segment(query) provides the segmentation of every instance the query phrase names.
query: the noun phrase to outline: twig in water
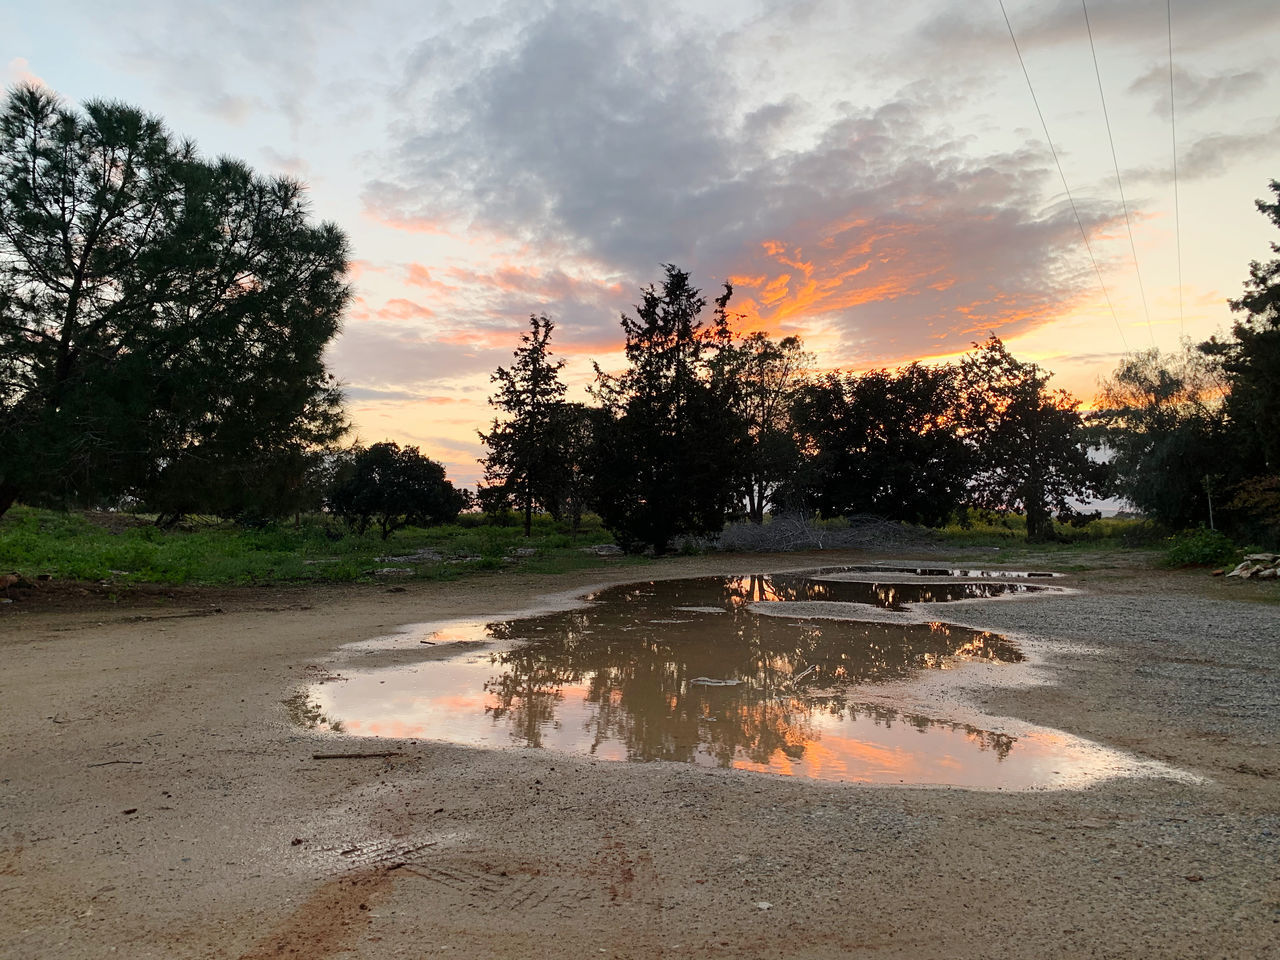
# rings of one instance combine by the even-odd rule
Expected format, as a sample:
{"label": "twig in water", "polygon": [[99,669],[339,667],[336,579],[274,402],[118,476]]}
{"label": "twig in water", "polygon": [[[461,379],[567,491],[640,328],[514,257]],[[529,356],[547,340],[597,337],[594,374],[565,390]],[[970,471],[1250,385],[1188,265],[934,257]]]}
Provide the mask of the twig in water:
{"label": "twig in water", "polygon": [[144,762],[140,760],[120,760],[118,759],[92,763],[87,765],[89,767],[97,767],[115,764],[141,764]]}

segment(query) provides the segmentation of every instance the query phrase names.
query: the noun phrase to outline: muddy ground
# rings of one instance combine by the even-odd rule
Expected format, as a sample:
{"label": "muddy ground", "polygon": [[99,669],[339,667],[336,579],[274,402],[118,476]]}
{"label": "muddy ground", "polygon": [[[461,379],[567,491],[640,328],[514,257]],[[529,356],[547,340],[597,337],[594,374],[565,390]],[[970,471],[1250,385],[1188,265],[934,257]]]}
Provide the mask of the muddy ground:
{"label": "muddy ground", "polygon": [[[819,556],[689,558],[636,568],[546,577],[506,573],[450,584],[411,584],[399,594],[377,586],[102,596],[51,593],[0,607],[0,955],[6,958],[533,957],[1280,957],[1280,605],[1276,587],[1149,569],[1141,557],[1098,557],[1066,581],[1082,593],[948,606],[944,619],[1021,635],[1038,649],[1048,686],[983,687],[957,670],[961,697],[987,711],[1054,727],[1203,775],[1202,785],[1153,779],[1109,781],[1082,791],[1000,793],[823,783],[666,764],[598,763],[540,751],[484,752],[436,743],[324,739],[290,725],[283,701],[326,666],[338,645],[388,632],[403,623],[528,608],[543,594],[613,579],[764,570],[873,557],[826,553]],[[400,756],[316,761],[315,753],[389,750]]]}

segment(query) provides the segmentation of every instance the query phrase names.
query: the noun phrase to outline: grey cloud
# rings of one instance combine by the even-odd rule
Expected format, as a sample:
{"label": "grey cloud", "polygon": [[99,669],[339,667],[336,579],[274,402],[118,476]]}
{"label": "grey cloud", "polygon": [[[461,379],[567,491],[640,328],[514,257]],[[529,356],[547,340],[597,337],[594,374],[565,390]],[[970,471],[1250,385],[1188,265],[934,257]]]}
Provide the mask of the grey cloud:
{"label": "grey cloud", "polygon": [[[1172,24],[1176,54],[1236,42],[1243,36],[1263,33],[1280,25],[1280,6],[1272,0],[1218,0],[1210,4],[1199,0],[1179,0],[1172,4]],[[950,4],[944,13],[921,23],[911,48],[932,62],[935,58],[961,60],[993,54],[1012,55],[1008,30],[998,8],[989,5]],[[1008,4],[1010,22],[1023,52],[1037,47],[1088,43],[1082,6],[1072,0],[1041,0],[1032,4]],[[1096,43],[1151,46],[1167,36],[1168,26],[1165,4],[1138,4],[1128,0],[1094,0],[1089,5],[1089,24]]]}
{"label": "grey cloud", "polygon": [[[1242,133],[1229,132],[1204,135],[1187,144],[1179,144],[1177,173],[1179,181],[1189,181],[1209,178],[1222,174],[1233,164],[1259,157],[1273,156],[1280,148],[1280,122],[1270,128]],[[1139,181],[1150,183],[1167,184],[1172,180],[1172,168],[1163,166],[1138,168],[1126,173],[1126,182]]]}
{"label": "grey cloud", "polygon": [[1201,138],[1190,145],[1179,159],[1178,171],[1179,177],[1196,178],[1210,176],[1224,171],[1230,163],[1252,157],[1274,155],[1280,144],[1280,123],[1267,130],[1257,131],[1241,134],[1216,134]]}
{"label": "grey cloud", "polygon": [[[871,109],[846,103],[821,136],[804,148],[771,142],[759,132],[786,123],[796,107],[784,97],[763,105],[748,102],[718,65],[713,44],[661,39],[642,24],[590,8],[558,6],[529,23],[501,56],[478,55],[484,66],[438,98],[411,102],[391,175],[369,184],[365,201],[381,215],[405,221],[451,219],[510,232],[548,254],[584,257],[613,269],[631,291],[659,277],[659,262],[678,262],[708,288],[732,274],[775,277],[791,271],[795,296],[802,277],[778,257],[812,264],[810,279],[830,295],[812,311],[840,324],[851,357],[889,336],[891,351],[964,346],[978,323],[1012,328],[1038,322],[1089,281],[1074,216],[1064,208],[1039,209],[1049,157],[1036,148],[974,158],[967,143],[929,120],[949,93],[928,81],[915,82],[906,95]],[[567,291],[538,304],[564,319],[563,330],[583,343],[617,335],[617,307]],[[481,311],[491,317],[529,312],[527,295],[488,291]],[[1081,204],[1088,229],[1109,221],[1113,210]],[[761,253],[766,240],[786,249],[785,255]],[[860,292],[879,288],[886,292],[866,299]]]}
{"label": "grey cloud", "polygon": [[[1178,112],[1201,110],[1216,105],[1228,102],[1237,97],[1260,89],[1265,83],[1263,71],[1256,69],[1210,76],[1174,65],[1174,93]],[[1168,63],[1154,65],[1130,85],[1129,92],[1153,96],[1153,110],[1158,115],[1168,117],[1170,100],[1170,80]]]}
{"label": "grey cloud", "polygon": [[[118,6],[82,0],[73,4],[80,28],[108,35],[122,65],[130,71],[153,75],[168,95],[187,104],[196,104],[217,118],[237,124],[256,113],[276,112],[295,127],[319,116],[331,118],[357,96],[352,78],[337,79],[321,62],[320,51],[325,39],[346,38],[352,58],[363,55],[357,48],[362,8],[334,0],[283,0],[265,4],[256,0],[224,0],[218,3],[175,4],[164,0],[139,0],[125,11]],[[407,16],[417,6],[398,0],[382,4],[378,15],[390,18]]]}
{"label": "grey cloud", "polygon": [[415,332],[376,322],[350,323],[330,349],[330,367],[342,382],[352,385],[348,389],[411,391],[431,385],[446,384],[459,377],[492,370],[509,356],[509,351],[476,348],[452,344],[429,342]]}
{"label": "grey cloud", "polygon": [[448,450],[457,453],[467,454],[477,457],[483,456],[485,449],[480,442],[467,442],[443,436],[431,436],[423,438],[423,442],[436,448]]}
{"label": "grey cloud", "polygon": [[364,401],[412,401],[424,399],[425,394],[416,392],[394,389],[383,389],[354,386],[347,386],[343,391],[346,397],[350,400],[359,402]]}

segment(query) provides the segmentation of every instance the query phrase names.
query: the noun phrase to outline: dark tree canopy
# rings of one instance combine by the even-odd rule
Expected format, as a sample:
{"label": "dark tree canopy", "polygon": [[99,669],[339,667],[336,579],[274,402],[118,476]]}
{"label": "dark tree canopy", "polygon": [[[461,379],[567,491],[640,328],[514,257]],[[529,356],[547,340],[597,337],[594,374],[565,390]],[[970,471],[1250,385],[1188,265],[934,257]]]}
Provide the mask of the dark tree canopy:
{"label": "dark tree canopy", "polygon": [[746,430],[735,459],[740,493],[749,521],[761,523],[767,506],[783,506],[777,501],[793,488],[799,460],[796,432],[791,416],[793,399],[814,359],[797,336],[775,341],[758,331],[734,340],[719,333],[711,360],[712,381]]}
{"label": "dark tree canopy", "polygon": [[1111,454],[1117,492],[1144,513],[1173,529],[1211,524],[1210,497],[1222,491],[1234,481],[1223,403],[1226,386],[1220,362],[1188,346],[1176,355],[1164,355],[1154,348],[1126,356],[1101,386],[1098,409],[1090,419],[1102,428],[1104,441]]}
{"label": "dark tree canopy", "polygon": [[[1243,296],[1230,302],[1231,309],[1243,316],[1233,326],[1233,340],[1222,344],[1211,340],[1206,346],[1208,351],[1220,356],[1232,383],[1226,409],[1236,427],[1236,440],[1243,445],[1241,452],[1246,459],[1245,472],[1249,474],[1280,475],[1280,257],[1265,263],[1252,261]],[[1280,228],[1280,181],[1271,181],[1270,186],[1276,202],[1256,201],[1257,209],[1275,225]],[[1270,243],[1272,253],[1280,254],[1280,244]]]}
{"label": "dark tree canopy", "polygon": [[1107,468],[1089,457],[1092,444],[1079,411],[1079,402],[1062,390],[1050,390],[1047,385],[1051,375],[1036,364],[1017,360],[1007,350],[999,338],[993,335],[962,360],[960,371],[964,395],[963,430],[972,447],[975,467],[970,484],[970,496],[977,506],[997,510],[1021,510],[1026,513],[1028,539],[1039,540],[1052,535],[1052,511],[1070,512],[1070,500],[1105,493]]}
{"label": "dark tree canopy", "polygon": [[468,504],[467,494],[454,488],[441,464],[424,456],[413,446],[401,447],[393,442],[382,442],[353,452],[351,462],[342,470],[330,496],[330,510],[363,534],[371,523],[377,523],[383,539],[388,539],[390,533],[407,525],[423,526],[451,522]]}
{"label": "dark tree canopy", "polygon": [[43,90],[23,86],[10,95],[0,117],[0,513],[18,497],[35,501],[83,501],[135,492],[165,511],[237,509],[261,476],[279,492],[301,486],[307,451],[336,439],[345,429],[340,394],[321,359],[348,300],[346,239],[336,226],[310,223],[301,185],[289,179],[263,179],[235,160],[202,161],[190,143],[175,141],[159,119],[119,103],[91,102],[79,113]]}
{"label": "dark tree canopy", "polygon": [[958,432],[959,389],[956,370],[948,366],[931,367],[916,363],[895,371],[876,370],[860,375],[831,374],[798,391],[794,415],[801,445],[807,450],[806,480],[811,504],[824,516],[867,512],[896,521],[937,525],[945,522],[964,499],[972,465],[969,450]]}
{"label": "dark tree canopy", "polygon": [[607,411],[598,427],[593,500],[605,524],[627,549],[649,546],[662,553],[675,537],[719,532],[732,505],[737,481],[736,454],[746,432],[712,373],[711,357],[728,336],[724,312],[731,290],[718,299],[715,321],[710,327],[700,319],[707,300],[690,284],[688,273],[666,264],[662,287],[646,287],[634,317],[622,315],[629,369],[616,379],[600,374],[596,391]]}

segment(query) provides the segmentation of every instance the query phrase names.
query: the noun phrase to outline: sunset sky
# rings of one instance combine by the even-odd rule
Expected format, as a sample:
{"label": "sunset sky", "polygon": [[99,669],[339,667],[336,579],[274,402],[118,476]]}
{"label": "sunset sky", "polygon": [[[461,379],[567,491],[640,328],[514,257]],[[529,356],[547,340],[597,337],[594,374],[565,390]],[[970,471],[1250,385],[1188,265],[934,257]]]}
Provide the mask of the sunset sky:
{"label": "sunset sky", "polygon": [[[1171,0],[1182,284],[1180,293],[1166,0],[1091,0],[1088,12],[1115,150],[1114,161],[1082,4],[1068,0],[1006,0],[1004,4],[1099,269],[1094,272],[997,0],[690,2],[199,2],[0,2],[0,66],[6,83],[41,82],[70,101],[120,99],[158,114],[208,156],[226,154],[308,182],[315,215],[337,222],[351,238],[357,298],[330,353],[361,440],[412,443],[446,464],[454,481],[474,485],[491,370],[508,362],[532,311],[549,313],[575,394],[590,378],[592,361],[619,366],[619,317],[670,261],[689,271],[710,297],[729,279],[742,326],[803,337],[823,368],[857,369],[952,356],[993,330],[1019,355],[1057,372],[1056,383],[1087,399],[1125,351],[1204,338],[1230,324],[1226,299],[1238,295],[1251,259],[1268,257],[1275,231],[1253,207],[1280,172],[1280,4],[1272,0]],[[1132,242],[1115,175],[1118,161]]]}

